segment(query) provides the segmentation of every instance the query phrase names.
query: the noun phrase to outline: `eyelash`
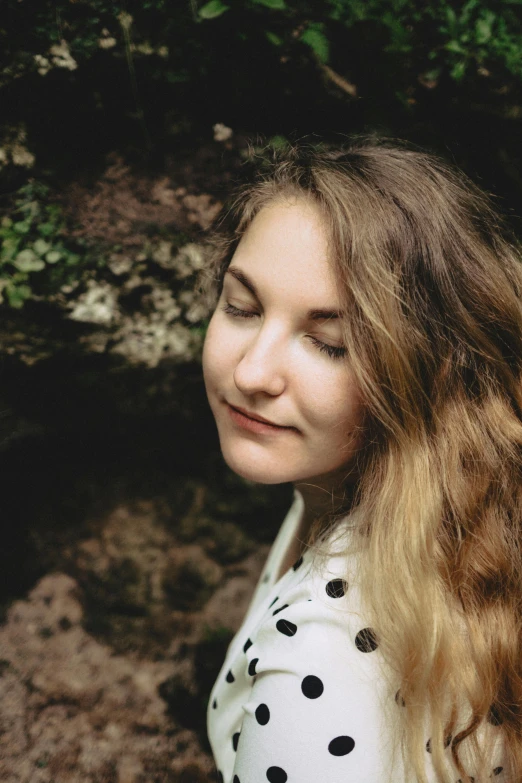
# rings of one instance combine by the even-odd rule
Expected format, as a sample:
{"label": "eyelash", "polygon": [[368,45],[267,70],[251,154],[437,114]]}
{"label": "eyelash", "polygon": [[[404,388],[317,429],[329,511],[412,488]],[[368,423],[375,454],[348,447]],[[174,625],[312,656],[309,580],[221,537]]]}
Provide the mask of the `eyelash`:
{"label": "eyelash", "polygon": [[[321,341],[310,335],[309,336],[312,342],[322,353],[333,359],[340,359],[346,355],[346,348],[339,346],[332,346]],[[233,317],[242,318],[252,318],[257,316],[257,313],[247,311],[240,309],[229,303],[227,303],[222,307],[223,311]]]}

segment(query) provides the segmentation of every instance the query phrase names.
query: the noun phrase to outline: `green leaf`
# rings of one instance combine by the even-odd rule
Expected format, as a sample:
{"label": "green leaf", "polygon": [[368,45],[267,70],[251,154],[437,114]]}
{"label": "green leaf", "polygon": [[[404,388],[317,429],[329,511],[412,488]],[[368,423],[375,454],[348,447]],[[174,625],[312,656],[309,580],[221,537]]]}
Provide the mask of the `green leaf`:
{"label": "green leaf", "polygon": [[466,65],[465,61],[460,61],[454,65],[450,72],[451,77],[457,81],[460,81],[463,77],[465,73],[466,69]]}
{"label": "green leaf", "polygon": [[20,271],[25,272],[40,271],[45,268],[45,263],[35,254],[33,250],[27,248],[18,253],[12,264]]}
{"label": "green leaf", "polygon": [[466,54],[466,51],[459,42],[455,40],[451,40],[446,44],[444,48],[448,51],[459,54]]}
{"label": "green leaf", "polygon": [[329,42],[322,29],[322,25],[316,24],[312,24],[301,34],[301,41],[310,47],[320,62],[324,63],[328,62],[329,56]]}
{"label": "green leaf", "polygon": [[25,301],[31,296],[32,292],[30,287],[24,284],[16,286],[10,285],[6,286],[5,290],[7,297],[10,306],[18,309],[22,307]]}
{"label": "green leaf", "polygon": [[441,70],[440,68],[435,68],[424,72],[423,77],[426,80],[431,81],[435,81],[440,78]]}
{"label": "green leaf", "polygon": [[58,220],[61,218],[62,212],[61,208],[55,204],[48,204],[46,207],[46,211],[49,219],[53,219]]}
{"label": "green leaf", "polygon": [[77,254],[71,253],[67,255],[66,260],[66,264],[69,266],[73,266],[79,263],[81,257]]}
{"label": "green leaf", "polygon": [[26,217],[26,221],[30,221],[34,217],[38,215],[40,211],[40,206],[38,202],[33,200],[29,202],[17,201],[18,206],[20,212],[25,213]]}
{"label": "green leaf", "polygon": [[460,24],[462,27],[468,25],[472,14],[479,4],[479,0],[468,0],[464,5],[461,11],[460,18]]}
{"label": "green leaf", "polygon": [[14,236],[10,236],[5,238],[2,242],[0,257],[3,263],[10,262],[14,257],[17,254],[20,243],[20,238]]}
{"label": "green leaf", "polygon": [[476,40],[478,44],[483,44],[489,41],[492,36],[492,26],[495,19],[495,15],[491,13],[486,13],[483,17],[478,19],[475,26]]}
{"label": "green leaf", "polygon": [[276,46],[281,46],[283,42],[283,39],[274,33],[270,31],[265,31],[265,35],[269,42]]}
{"label": "green leaf", "polygon": [[36,253],[41,256],[48,252],[51,248],[51,244],[43,239],[39,237],[33,244],[33,248]]}
{"label": "green leaf", "polygon": [[18,221],[13,224],[13,230],[20,234],[26,234],[30,231],[31,223],[27,221]]}
{"label": "green leaf", "polygon": [[58,262],[62,257],[62,253],[56,250],[51,250],[50,252],[46,253],[45,258],[46,262],[50,264],[54,264]]}
{"label": "green leaf", "polygon": [[284,10],[287,8],[285,0],[253,0],[254,3],[276,10]]}
{"label": "green leaf", "polygon": [[219,17],[230,8],[220,0],[211,0],[207,3],[199,10],[199,17],[202,19],[210,19]]}
{"label": "green leaf", "polygon": [[456,35],[458,28],[457,19],[455,11],[451,6],[446,6],[445,10],[446,12],[446,18],[447,22],[448,30],[452,35]]}
{"label": "green leaf", "polygon": [[286,137],[282,135],[274,135],[269,139],[269,143],[272,148],[276,149],[280,149],[288,146],[288,141]]}
{"label": "green leaf", "polygon": [[40,234],[45,237],[49,237],[54,233],[56,228],[54,222],[46,221],[48,222],[40,223],[37,227],[37,229]]}

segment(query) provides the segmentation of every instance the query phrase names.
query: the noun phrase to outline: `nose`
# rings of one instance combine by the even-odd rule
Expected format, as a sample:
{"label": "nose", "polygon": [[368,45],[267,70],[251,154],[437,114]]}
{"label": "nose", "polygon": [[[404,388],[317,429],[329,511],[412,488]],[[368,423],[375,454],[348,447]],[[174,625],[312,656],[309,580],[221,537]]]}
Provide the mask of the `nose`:
{"label": "nose", "polygon": [[287,383],[285,364],[285,358],[284,337],[276,330],[269,330],[262,327],[247,345],[234,371],[234,382],[239,391],[248,396],[262,393],[272,396],[279,396],[285,390]]}

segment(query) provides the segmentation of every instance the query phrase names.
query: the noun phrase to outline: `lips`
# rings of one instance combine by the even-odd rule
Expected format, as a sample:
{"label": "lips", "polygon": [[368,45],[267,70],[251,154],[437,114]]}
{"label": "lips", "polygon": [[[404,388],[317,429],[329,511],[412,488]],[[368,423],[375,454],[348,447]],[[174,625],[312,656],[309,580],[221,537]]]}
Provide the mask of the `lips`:
{"label": "lips", "polygon": [[228,403],[232,409],[237,411],[252,420],[260,422],[275,427],[282,429],[295,429],[295,428],[282,425],[278,424],[259,415],[237,406],[232,405]]}

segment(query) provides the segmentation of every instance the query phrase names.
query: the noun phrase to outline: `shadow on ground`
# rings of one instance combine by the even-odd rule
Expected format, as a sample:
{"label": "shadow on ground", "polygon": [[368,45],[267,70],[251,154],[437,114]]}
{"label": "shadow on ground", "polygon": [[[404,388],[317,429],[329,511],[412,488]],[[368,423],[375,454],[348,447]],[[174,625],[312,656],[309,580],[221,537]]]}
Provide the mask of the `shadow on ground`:
{"label": "shadow on ground", "polygon": [[78,356],[65,352],[29,367],[10,357],[3,357],[1,481],[4,528],[0,565],[3,577],[0,593],[3,622],[0,632],[0,691],[3,705],[0,770],[2,779],[14,783],[67,783],[80,780],[95,783],[205,782],[214,771],[205,732],[205,712],[209,691],[221,665],[227,645],[241,621],[267,553],[290,499],[290,487],[259,487],[240,480],[227,469],[220,456],[215,429],[205,401],[200,366],[167,364],[151,369],[130,368],[111,356]]}

